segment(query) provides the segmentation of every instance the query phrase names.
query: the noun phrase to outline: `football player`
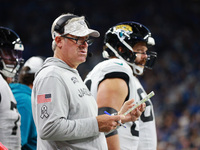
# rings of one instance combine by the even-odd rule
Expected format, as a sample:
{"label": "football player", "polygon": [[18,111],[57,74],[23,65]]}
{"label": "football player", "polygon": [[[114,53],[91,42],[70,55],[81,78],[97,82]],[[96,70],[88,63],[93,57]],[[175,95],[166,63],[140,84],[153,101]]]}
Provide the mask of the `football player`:
{"label": "football player", "polygon": [[22,57],[22,53],[24,49],[23,45],[18,35],[12,30],[8,28],[2,27],[0,27],[0,141],[4,146],[10,150],[21,150],[21,144],[20,123],[20,115],[18,112],[16,105],[16,101],[8,84],[7,79],[11,79],[15,76],[19,69],[23,61]]}
{"label": "football player", "polygon": [[[122,22],[112,27],[106,32],[104,40],[104,44],[103,57],[108,59],[96,65],[92,71],[86,76],[85,82],[88,87],[95,98],[96,98],[99,109],[99,114],[101,114],[105,111],[112,113],[118,112],[121,107],[126,100],[134,98],[136,103],[143,99],[147,94],[141,84],[137,77],[139,75],[143,75],[144,69],[148,68],[151,69],[157,56],[157,52],[149,52],[148,48],[156,44],[148,28],[141,24],[136,22]],[[119,128],[118,131],[112,133],[106,136],[108,145],[108,148],[112,150],[119,149],[119,144],[121,150],[129,149],[134,150],[156,150],[157,144],[157,137],[156,132],[155,119],[153,107],[151,100],[149,99],[146,103],[146,108],[145,110],[137,121],[125,123],[128,128]],[[117,141],[121,141],[118,144]]]}

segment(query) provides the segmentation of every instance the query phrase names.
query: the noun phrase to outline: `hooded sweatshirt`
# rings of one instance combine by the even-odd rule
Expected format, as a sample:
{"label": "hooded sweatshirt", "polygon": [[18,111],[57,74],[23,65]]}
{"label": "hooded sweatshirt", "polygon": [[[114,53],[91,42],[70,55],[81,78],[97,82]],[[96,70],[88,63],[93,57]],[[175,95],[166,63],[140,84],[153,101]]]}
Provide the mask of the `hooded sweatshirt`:
{"label": "hooded sweatshirt", "polygon": [[96,118],[98,109],[96,101],[87,88],[83,82],[77,70],[70,67],[63,61],[57,58],[52,57],[47,59],[44,63],[42,67],[36,74],[36,79],[35,77],[32,93],[32,106],[33,116],[36,126],[38,135],[37,142],[37,150],[48,150],[52,149],[67,150],[106,150],[107,148],[106,140],[104,134],[99,132],[98,125]]}

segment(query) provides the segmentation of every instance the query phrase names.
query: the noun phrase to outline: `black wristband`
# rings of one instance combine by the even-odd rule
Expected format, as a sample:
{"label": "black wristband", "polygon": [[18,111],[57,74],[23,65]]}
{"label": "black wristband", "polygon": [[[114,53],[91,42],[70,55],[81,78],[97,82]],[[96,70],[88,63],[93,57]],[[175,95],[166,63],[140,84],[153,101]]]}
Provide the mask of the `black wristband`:
{"label": "black wristband", "polygon": [[[98,109],[98,115],[101,115],[106,113],[103,111],[106,111],[112,115],[117,115],[118,114],[117,110],[113,109],[115,108],[107,107],[102,107]],[[118,132],[119,131],[115,130],[114,131],[106,135],[105,134],[106,138],[114,135],[118,134]]]}
{"label": "black wristband", "polygon": [[98,115],[105,114],[104,110],[105,111],[106,111],[111,114],[116,113],[118,113],[117,110],[113,109],[115,108],[107,107],[102,107],[98,109]]}

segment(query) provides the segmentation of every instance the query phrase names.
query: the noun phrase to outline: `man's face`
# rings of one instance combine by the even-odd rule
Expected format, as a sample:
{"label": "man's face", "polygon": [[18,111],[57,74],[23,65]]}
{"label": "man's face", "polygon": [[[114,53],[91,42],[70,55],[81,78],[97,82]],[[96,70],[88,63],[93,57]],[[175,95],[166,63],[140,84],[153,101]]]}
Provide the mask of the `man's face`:
{"label": "man's face", "polygon": [[[87,42],[84,41],[89,38],[87,37],[89,36],[82,37],[78,37],[70,35],[66,35],[65,37],[60,37],[61,39],[60,44],[56,44],[60,47],[59,54],[59,58],[66,62],[69,66],[73,68],[77,68],[79,64],[80,64],[86,61],[87,53],[88,49],[88,45]],[[70,39],[73,38],[75,39]],[[67,38],[68,37],[70,38]]]}
{"label": "man's face", "polygon": [[0,48],[0,56],[2,60],[3,58],[4,64],[9,66],[10,65],[16,65],[17,63],[16,59],[20,59],[22,54],[21,55],[21,51],[17,51],[9,48]]}
{"label": "man's face", "polygon": [[133,51],[137,53],[136,55],[135,64],[140,65],[138,66],[144,67],[145,63],[146,63],[147,55],[146,53],[147,51],[148,50],[145,42],[138,42],[138,43],[134,45],[133,50]]}

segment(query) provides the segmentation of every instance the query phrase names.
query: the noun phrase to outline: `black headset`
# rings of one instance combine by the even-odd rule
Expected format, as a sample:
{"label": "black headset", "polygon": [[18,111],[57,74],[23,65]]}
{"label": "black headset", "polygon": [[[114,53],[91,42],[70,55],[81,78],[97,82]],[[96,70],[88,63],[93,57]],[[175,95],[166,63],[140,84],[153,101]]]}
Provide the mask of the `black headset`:
{"label": "black headset", "polygon": [[[64,16],[59,19],[56,24],[54,28],[54,31],[59,32],[57,33],[63,34],[64,33],[64,29],[65,23],[69,20],[73,18],[80,17],[76,15],[70,15],[68,16]],[[87,20],[85,20],[86,23],[89,28],[89,24]]]}
{"label": "black headset", "polygon": [[54,31],[59,32],[57,33],[63,34],[64,32],[64,28],[62,27],[64,27],[66,22],[71,19],[79,16],[74,15],[70,15],[68,16],[64,16],[59,19],[56,24],[54,28]]}

